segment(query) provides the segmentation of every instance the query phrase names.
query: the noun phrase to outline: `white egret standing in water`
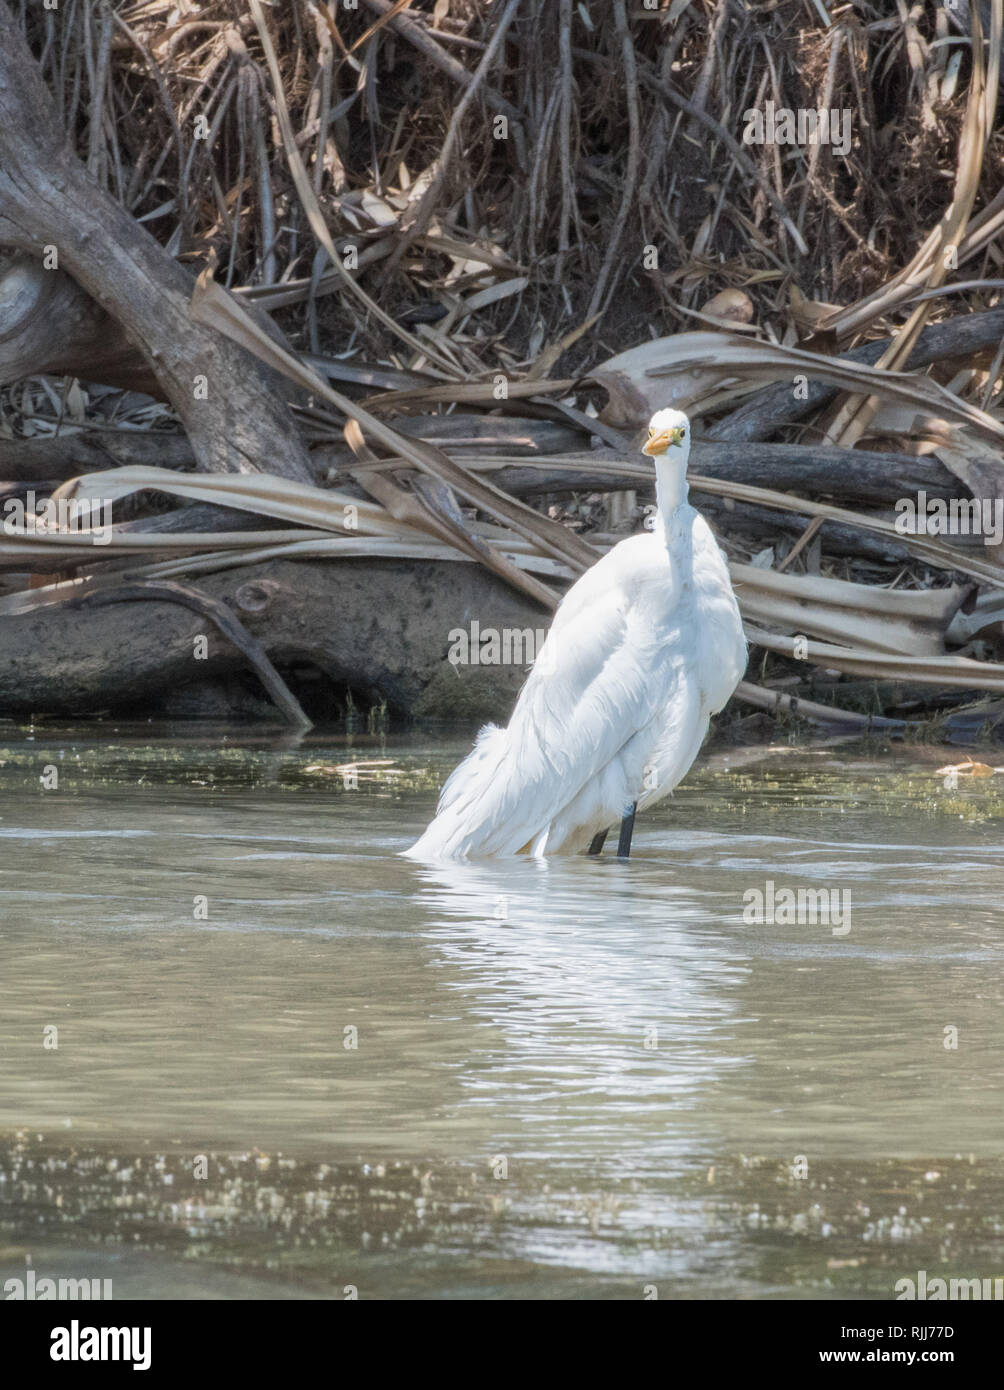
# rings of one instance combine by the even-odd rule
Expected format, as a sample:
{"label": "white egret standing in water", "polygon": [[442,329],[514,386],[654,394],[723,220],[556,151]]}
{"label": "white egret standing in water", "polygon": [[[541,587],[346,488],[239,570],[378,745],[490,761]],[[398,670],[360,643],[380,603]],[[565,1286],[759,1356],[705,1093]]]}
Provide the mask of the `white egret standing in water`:
{"label": "white egret standing in water", "polygon": [[621,822],[618,855],[628,855],[635,813],[666,797],[688,772],[703,742],[711,716],[723,708],[744,672],[748,651],[725,560],[705,519],[689,504],[686,475],[691,433],[685,413],[667,408],[653,415],[643,452],[655,460],[657,508],[652,530],[619,543],[576,581],[559,605],[547,637],[506,728],[489,725],[480,732],[473,752],[456,768],[444,786],[435,818],[407,856],[424,860],[495,857],[526,853],[539,857],[587,849],[598,854],[609,827]]}

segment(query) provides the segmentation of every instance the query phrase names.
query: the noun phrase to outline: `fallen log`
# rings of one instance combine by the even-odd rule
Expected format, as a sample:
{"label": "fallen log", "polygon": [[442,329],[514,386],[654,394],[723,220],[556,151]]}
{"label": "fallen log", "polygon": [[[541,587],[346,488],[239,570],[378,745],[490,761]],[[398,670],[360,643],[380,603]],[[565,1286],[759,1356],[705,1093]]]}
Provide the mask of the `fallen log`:
{"label": "fallen log", "polygon": [[[297,694],[296,669],[320,670],[335,697],[351,691],[357,707],[386,704],[390,711],[446,718],[506,717],[526,674],[526,666],[450,663],[451,632],[468,630],[475,613],[482,630],[510,628],[535,632],[550,622],[538,607],[479,565],[463,564],[463,585],[457,583],[458,564],[450,561],[422,563],[359,559],[340,564],[276,561],[201,577],[199,590],[233,610]],[[0,616],[0,715],[28,715],[39,712],[70,716],[141,707],[146,715],[172,690],[248,669],[246,658],[203,617],[173,602],[152,600],[101,607],[56,603],[21,614]],[[198,637],[205,637],[205,659],[199,659]]]}
{"label": "fallen log", "polygon": [[130,431],[111,428],[107,430],[90,430],[26,439],[0,440],[0,479],[22,482],[49,480],[66,481],[83,473],[133,465],[153,465],[166,468],[189,469],[195,467],[195,457],[185,436],[140,430]]}
{"label": "fallen log", "polygon": [[91,608],[130,602],[145,604],[159,600],[176,603],[209,620],[251,666],[275,705],[294,728],[305,730],[311,728],[311,721],[307,718],[298,702],[269,659],[264,649],[225,603],[191,586],[174,581],[124,583],[113,588],[87,592],[67,600],[68,607],[79,608],[86,606]]}
{"label": "fallen log", "polygon": [[[892,506],[899,499],[925,490],[929,497],[948,499],[959,496],[960,483],[937,457],[774,443],[741,445],[694,440],[690,469],[693,474],[754,486],[769,485],[774,491],[788,491],[813,498],[827,497],[856,506]],[[510,465],[490,471],[493,460],[475,456],[463,459],[468,467],[488,472],[496,486],[519,495],[584,491],[642,490],[655,483],[652,471],[639,464],[639,454],[605,449],[546,458],[531,466]],[[630,466],[633,475],[612,471],[617,466]]]}

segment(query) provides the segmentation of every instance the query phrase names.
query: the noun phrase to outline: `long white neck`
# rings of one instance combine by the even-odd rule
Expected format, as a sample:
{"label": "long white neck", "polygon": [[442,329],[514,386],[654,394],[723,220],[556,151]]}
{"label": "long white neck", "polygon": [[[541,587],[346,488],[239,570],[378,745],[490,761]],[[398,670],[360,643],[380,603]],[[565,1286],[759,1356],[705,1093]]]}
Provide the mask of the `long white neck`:
{"label": "long white neck", "polygon": [[679,507],[688,503],[687,463],[689,454],[689,440],[683,449],[674,449],[672,453],[656,457],[656,496],[659,513],[666,526]]}

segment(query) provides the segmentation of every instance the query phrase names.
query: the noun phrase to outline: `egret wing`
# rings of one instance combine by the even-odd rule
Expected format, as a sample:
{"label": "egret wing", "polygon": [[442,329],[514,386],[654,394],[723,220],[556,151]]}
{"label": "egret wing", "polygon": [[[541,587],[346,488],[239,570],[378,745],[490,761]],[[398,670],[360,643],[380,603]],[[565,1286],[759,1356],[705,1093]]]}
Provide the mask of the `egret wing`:
{"label": "egret wing", "polygon": [[520,697],[507,730],[505,755],[484,791],[491,808],[492,830],[484,841],[484,853],[512,853],[542,832],[596,775],[602,771],[634,737],[668,708],[685,664],[673,625],[653,624],[646,606],[627,601],[622,590],[608,592],[587,594],[567,613],[563,605]]}

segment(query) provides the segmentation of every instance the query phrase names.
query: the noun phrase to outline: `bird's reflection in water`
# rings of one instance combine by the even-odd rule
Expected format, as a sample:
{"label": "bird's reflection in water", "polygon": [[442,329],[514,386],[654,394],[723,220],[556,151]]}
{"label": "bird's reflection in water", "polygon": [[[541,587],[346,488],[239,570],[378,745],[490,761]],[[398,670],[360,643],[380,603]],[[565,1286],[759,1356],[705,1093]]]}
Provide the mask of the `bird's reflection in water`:
{"label": "bird's reflection in water", "polygon": [[736,953],[733,930],[725,930],[714,896],[675,882],[664,860],[596,861],[579,856],[538,861],[528,859],[415,866],[417,914],[464,1000],[457,1000],[472,1024],[463,1075],[480,1100],[497,1106],[504,1124],[538,1136],[551,1153],[565,1144],[581,1153],[585,1128],[593,1155],[623,1156],[626,1144],[659,1166],[668,1154],[702,1148],[712,1139],[710,1116],[697,1114],[704,1096],[724,1070],[741,1063],[734,1037],[737,986],[749,969],[743,952]]}

